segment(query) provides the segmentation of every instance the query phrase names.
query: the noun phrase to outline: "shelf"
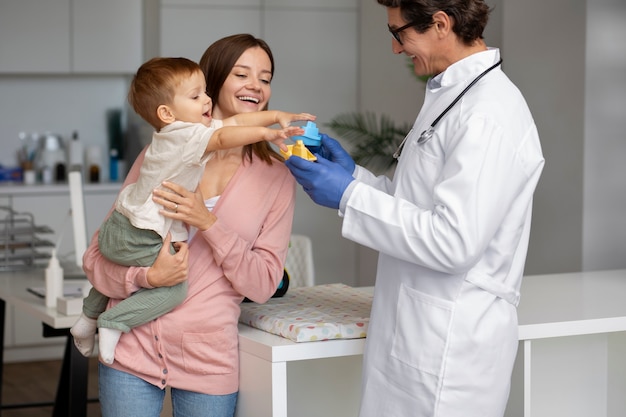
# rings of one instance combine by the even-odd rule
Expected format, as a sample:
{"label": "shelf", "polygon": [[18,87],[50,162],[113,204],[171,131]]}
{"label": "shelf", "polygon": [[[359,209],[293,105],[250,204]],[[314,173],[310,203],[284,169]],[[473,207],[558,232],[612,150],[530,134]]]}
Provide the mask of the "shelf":
{"label": "shelf", "polygon": [[[67,183],[53,184],[41,184],[29,185],[10,183],[2,183],[0,186],[0,197],[23,196],[37,196],[56,195],[69,194],[69,186]],[[105,183],[83,184],[83,192],[86,194],[98,194],[103,193],[116,192],[120,190],[122,183],[115,183]]]}
{"label": "shelf", "polygon": [[32,213],[18,212],[7,206],[0,206],[0,271],[30,268],[34,268],[45,265],[45,261],[49,260],[50,254],[41,252],[37,249],[55,247],[52,242],[41,238],[39,234],[50,234],[54,231],[46,226],[39,226],[35,224]]}

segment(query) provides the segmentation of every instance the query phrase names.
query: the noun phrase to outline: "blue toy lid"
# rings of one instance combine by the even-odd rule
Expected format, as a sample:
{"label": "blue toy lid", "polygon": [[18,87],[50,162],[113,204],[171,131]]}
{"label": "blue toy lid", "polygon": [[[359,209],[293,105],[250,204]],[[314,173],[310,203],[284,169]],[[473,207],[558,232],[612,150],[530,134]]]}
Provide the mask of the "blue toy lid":
{"label": "blue toy lid", "polygon": [[303,136],[293,136],[291,139],[295,141],[301,140],[305,146],[320,146],[321,142],[321,137],[318,128],[314,122],[308,121],[306,125],[302,127],[305,131]]}

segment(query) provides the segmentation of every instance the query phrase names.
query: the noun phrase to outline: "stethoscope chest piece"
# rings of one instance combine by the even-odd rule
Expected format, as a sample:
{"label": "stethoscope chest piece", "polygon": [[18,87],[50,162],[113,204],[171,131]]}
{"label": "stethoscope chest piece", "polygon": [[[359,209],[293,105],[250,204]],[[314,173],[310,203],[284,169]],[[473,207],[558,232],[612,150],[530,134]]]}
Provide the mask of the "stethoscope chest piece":
{"label": "stethoscope chest piece", "polygon": [[[445,109],[439,115],[432,123],[429,128],[423,131],[420,135],[416,144],[421,145],[427,143],[433,136],[435,127],[438,123],[459,100],[464,96],[466,92],[480,80],[484,76],[502,63],[502,58],[498,62],[485,70],[474,79]],[[408,137],[413,129],[409,132],[393,155],[394,158],[399,158],[404,144]]]}
{"label": "stethoscope chest piece", "polygon": [[435,127],[431,126],[430,127],[422,132],[419,137],[417,141],[417,144],[421,145],[427,142],[431,139],[434,134],[434,128]]}

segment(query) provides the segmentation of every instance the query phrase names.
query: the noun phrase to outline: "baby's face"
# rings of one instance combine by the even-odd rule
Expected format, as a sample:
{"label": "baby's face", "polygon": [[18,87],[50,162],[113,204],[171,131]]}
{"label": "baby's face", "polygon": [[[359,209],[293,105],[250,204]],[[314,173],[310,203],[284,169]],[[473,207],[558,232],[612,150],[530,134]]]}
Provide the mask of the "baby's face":
{"label": "baby's face", "polygon": [[182,82],[176,89],[173,102],[171,108],[177,121],[181,121],[195,123],[203,123],[206,127],[210,125],[212,118],[211,114],[212,104],[211,98],[207,96],[205,78],[201,71],[198,71]]}

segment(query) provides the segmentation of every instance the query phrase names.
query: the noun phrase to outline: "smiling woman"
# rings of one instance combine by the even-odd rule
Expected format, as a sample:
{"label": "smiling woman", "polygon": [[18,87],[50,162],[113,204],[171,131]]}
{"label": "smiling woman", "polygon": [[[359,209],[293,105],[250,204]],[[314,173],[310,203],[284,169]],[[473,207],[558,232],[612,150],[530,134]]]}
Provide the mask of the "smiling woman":
{"label": "smiling woman", "polygon": [[[122,267],[104,258],[94,236],[84,258],[85,271],[95,287],[114,298],[108,306],[115,305],[140,289],[171,286],[183,282],[187,282],[187,293],[184,302],[172,310],[121,335],[115,351],[115,360],[111,365],[101,363],[99,381],[103,416],[132,415],[139,417],[157,417],[164,400],[165,388],[169,386],[175,413],[193,416],[215,415],[233,416],[239,387],[238,329],[239,305],[245,297],[262,303],[273,295],[281,279],[290,237],[295,203],[295,181],[284,165],[282,157],[266,142],[267,136],[259,131],[255,141],[238,137],[239,145],[217,152],[205,164],[197,190],[188,190],[174,183],[165,182],[162,188],[153,190],[153,201],[169,209],[159,212],[163,217],[182,221],[189,226],[188,243],[181,243],[177,253],[169,253],[167,240],[151,267]],[[209,94],[213,97],[213,116],[217,119],[253,117],[258,110],[265,109],[270,98],[273,63],[270,50],[264,42],[249,35],[236,35],[219,40],[208,49],[201,61]],[[139,156],[128,174],[124,188],[137,181],[142,163],[147,154],[145,149]],[[290,119],[281,118],[280,122],[311,119],[310,115],[300,114]],[[129,391],[142,393],[128,398]]]}

